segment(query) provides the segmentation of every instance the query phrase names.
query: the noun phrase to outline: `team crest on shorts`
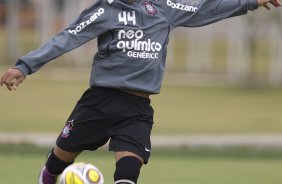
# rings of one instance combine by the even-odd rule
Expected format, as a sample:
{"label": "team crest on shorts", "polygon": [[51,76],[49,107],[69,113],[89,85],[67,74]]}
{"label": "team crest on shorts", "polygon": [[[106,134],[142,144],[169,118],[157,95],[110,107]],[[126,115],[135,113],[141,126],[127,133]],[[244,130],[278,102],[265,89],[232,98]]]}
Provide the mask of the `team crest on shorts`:
{"label": "team crest on shorts", "polygon": [[156,8],[154,7],[152,2],[148,1],[144,1],[142,4],[145,6],[146,10],[148,13],[148,14],[153,15],[155,15],[157,12]]}
{"label": "team crest on shorts", "polygon": [[69,136],[70,132],[73,128],[73,120],[69,120],[71,121],[68,121],[64,128],[63,128],[61,136],[64,138],[70,137]]}

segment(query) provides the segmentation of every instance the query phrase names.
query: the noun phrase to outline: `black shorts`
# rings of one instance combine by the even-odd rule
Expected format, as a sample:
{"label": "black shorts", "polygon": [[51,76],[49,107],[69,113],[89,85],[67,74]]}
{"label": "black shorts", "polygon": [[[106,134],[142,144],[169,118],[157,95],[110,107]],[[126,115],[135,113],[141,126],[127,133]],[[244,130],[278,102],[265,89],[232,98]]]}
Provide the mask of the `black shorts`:
{"label": "black shorts", "polygon": [[97,87],[93,87],[85,91],[85,92],[78,102],[66,123],[66,124],[58,138],[56,144],[65,151],[74,152],[79,152],[85,150],[95,150],[105,144],[110,140],[109,145],[109,151],[128,151],[136,154],[143,158],[146,164],[149,158],[151,147],[150,135],[153,124],[153,110],[150,104],[150,99],[145,98],[116,90],[114,89]]}

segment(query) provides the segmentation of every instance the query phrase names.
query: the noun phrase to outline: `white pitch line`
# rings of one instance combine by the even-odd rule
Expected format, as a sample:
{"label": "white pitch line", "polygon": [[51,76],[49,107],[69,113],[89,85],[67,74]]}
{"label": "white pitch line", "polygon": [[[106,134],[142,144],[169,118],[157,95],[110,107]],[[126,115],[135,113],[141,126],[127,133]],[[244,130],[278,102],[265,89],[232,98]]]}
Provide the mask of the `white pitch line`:
{"label": "white pitch line", "polygon": [[264,135],[237,135],[231,134],[233,135],[201,135],[179,136],[159,136],[153,137],[152,141],[152,145],[153,144],[159,147],[204,147],[206,146],[211,147],[215,147],[238,146],[242,146],[265,147],[281,147],[282,145],[282,135],[270,135],[272,134]]}
{"label": "white pitch line", "polygon": [[[282,135],[278,134],[250,135],[237,135],[234,134],[230,135],[186,135],[188,136],[170,135],[166,136],[164,135],[160,135],[152,136],[152,143],[153,147],[214,147],[239,146],[267,147],[282,147]],[[10,133],[0,132],[0,144],[13,144],[26,143],[33,144],[39,146],[50,146],[54,145],[56,140],[57,134],[49,133]]]}

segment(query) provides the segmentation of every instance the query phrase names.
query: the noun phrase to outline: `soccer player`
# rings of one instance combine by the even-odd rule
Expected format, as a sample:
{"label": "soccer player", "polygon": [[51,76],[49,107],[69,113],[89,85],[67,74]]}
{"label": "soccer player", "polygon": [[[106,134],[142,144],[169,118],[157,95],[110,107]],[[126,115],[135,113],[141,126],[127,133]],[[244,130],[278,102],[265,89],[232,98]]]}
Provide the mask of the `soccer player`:
{"label": "soccer player", "polygon": [[98,38],[98,51],[94,57],[90,80],[90,88],[85,91],[67,120],[63,129],[57,139],[56,144],[48,156],[45,165],[41,171],[39,179],[39,184],[54,184],[58,175],[69,165],[74,162],[75,158],[84,150],[95,150],[109,141],[109,150],[115,151],[116,167],[114,178],[114,184],[133,184],[137,183],[141,167],[148,162],[151,150],[150,135],[153,123],[153,110],[150,104],[149,95],[159,93],[164,71],[169,32],[177,27],[193,27],[202,26],[231,17],[245,14],[250,10],[254,10],[261,6],[270,9],[269,5],[276,7],[281,6],[280,0],[97,0],[88,8],[84,10],[75,21],[39,48],[20,58],[15,67],[7,70],[1,78],[1,86],[5,85],[10,91],[16,89],[26,76],[39,70],[43,65],[57,57],[82,45],[93,38]]}

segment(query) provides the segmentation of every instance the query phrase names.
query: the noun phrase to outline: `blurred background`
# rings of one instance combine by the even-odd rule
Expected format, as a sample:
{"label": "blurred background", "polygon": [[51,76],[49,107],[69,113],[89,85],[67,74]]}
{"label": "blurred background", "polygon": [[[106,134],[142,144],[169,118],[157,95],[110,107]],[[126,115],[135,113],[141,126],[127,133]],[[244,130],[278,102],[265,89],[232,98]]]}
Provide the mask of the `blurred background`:
{"label": "blurred background", "polygon": [[[155,122],[152,137],[154,148],[149,166],[144,168],[140,182],[146,184],[170,183],[215,184],[268,184],[281,182],[282,156],[282,34],[282,9],[274,9],[270,11],[261,8],[244,16],[233,18],[200,28],[178,28],[171,33],[165,76],[161,94],[152,96],[152,104],[155,110]],[[16,92],[10,92],[0,87],[0,162],[6,167],[0,171],[1,181],[8,184],[21,183],[36,183],[37,172],[44,163],[45,156],[54,143],[56,137],[80,96],[87,87],[93,56],[97,49],[96,39],[81,47],[49,63],[37,73],[27,77],[27,79]],[[19,57],[36,48],[49,39],[72,21],[83,9],[92,4],[94,0],[0,0],[0,73],[13,66]],[[103,149],[95,154],[86,152],[79,159],[96,164],[106,176],[107,183],[111,182],[111,175],[114,169],[112,155]],[[29,166],[19,177],[13,177],[15,168]]]}
{"label": "blurred background", "polygon": [[[250,13],[246,16],[234,18],[201,28],[188,29],[184,28],[178,29],[173,32],[171,38],[167,67],[168,79],[166,82],[181,84],[192,83],[196,85],[214,85],[210,82],[236,84],[238,83],[252,85],[264,84],[262,85],[280,86],[282,79],[282,53],[280,52],[281,46],[281,28],[282,14],[280,10],[268,11],[262,9]],[[80,1],[72,0],[67,1],[63,0],[39,1],[41,0],[0,0],[0,6],[1,44],[1,65],[13,65],[18,57],[37,47],[46,41],[53,35],[58,32],[67,25],[77,16],[79,12],[92,3],[92,0],[84,0]],[[94,40],[90,44],[58,60],[68,61],[56,65],[67,66],[71,65],[77,68],[89,68],[91,59],[96,49]],[[171,81],[178,76],[186,80],[181,80]]]}

